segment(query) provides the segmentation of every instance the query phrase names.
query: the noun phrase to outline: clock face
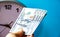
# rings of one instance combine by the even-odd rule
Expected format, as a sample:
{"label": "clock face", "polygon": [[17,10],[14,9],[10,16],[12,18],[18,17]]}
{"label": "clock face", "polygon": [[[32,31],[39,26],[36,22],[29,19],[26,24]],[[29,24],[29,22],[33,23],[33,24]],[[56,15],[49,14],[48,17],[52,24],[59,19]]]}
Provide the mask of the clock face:
{"label": "clock face", "polygon": [[[21,11],[24,6],[21,4],[15,2],[5,1],[4,2],[0,2],[0,22],[0,28],[3,28],[1,29],[0,30],[1,31],[5,28],[4,26],[8,27],[11,28],[9,27],[13,27],[12,26],[16,20]],[[1,25],[5,25],[3,26],[1,26]],[[9,31],[8,29],[7,32]],[[7,25],[9,26],[6,26]],[[5,34],[6,34],[6,33],[5,32]]]}

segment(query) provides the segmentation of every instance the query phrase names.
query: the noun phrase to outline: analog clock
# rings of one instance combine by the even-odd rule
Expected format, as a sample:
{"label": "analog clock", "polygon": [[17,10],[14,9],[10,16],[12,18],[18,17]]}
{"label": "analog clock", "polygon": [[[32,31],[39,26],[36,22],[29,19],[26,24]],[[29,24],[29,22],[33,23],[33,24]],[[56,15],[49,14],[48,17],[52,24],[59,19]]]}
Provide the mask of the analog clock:
{"label": "analog clock", "polygon": [[10,1],[3,1],[1,2],[0,3],[0,37],[5,37],[5,36],[9,31],[12,26],[20,13],[23,8],[24,7],[26,7],[21,3]]}

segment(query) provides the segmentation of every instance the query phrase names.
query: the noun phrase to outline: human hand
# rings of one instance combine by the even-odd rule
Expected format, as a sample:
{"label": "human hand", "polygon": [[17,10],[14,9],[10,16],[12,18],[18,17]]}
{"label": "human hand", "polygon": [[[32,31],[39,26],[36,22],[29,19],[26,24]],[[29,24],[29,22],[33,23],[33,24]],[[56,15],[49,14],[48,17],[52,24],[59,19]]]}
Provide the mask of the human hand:
{"label": "human hand", "polygon": [[23,29],[20,29],[18,32],[14,33],[8,33],[6,37],[35,37],[32,35],[25,35]]}

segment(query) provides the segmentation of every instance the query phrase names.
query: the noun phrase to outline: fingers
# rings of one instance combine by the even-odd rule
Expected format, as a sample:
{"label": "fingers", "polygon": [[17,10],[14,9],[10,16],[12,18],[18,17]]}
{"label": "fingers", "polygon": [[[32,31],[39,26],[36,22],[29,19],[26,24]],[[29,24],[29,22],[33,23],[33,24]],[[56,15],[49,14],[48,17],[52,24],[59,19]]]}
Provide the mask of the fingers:
{"label": "fingers", "polygon": [[29,35],[26,37],[34,37],[34,35]]}
{"label": "fingers", "polygon": [[34,35],[25,35],[24,31],[22,30],[24,29],[20,29],[18,32],[12,33],[8,33],[6,37],[34,37]]}
{"label": "fingers", "polygon": [[17,37],[22,37],[24,34],[23,28],[22,30],[21,28],[18,32],[14,33]]}
{"label": "fingers", "polygon": [[8,37],[16,37],[13,33],[9,33],[5,36]]}
{"label": "fingers", "polygon": [[8,33],[6,37],[22,37],[24,33],[23,30],[24,29],[20,29],[18,32],[12,33]]}
{"label": "fingers", "polygon": [[19,34],[17,35],[21,34],[21,35],[24,33],[23,29],[19,29],[20,30],[14,33],[15,34]]}

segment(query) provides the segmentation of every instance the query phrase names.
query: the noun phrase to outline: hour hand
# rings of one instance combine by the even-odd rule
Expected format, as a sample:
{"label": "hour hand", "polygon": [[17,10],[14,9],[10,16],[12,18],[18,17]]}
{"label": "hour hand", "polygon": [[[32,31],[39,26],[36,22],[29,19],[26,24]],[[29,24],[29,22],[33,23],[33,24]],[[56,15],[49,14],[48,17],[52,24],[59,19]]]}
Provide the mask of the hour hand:
{"label": "hour hand", "polygon": [[4,26],[10,28],[11,30],[10,24],[14,22],[12,21],[8,24],[0,24],[0,26]]}
{"label": "hour hand", "polygon": [[0,24],[0,26],[4,26],[10,28],[12,28],[8,25],[10,24]]}

